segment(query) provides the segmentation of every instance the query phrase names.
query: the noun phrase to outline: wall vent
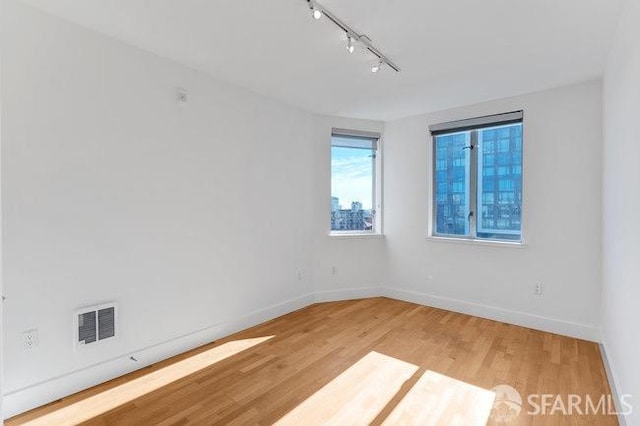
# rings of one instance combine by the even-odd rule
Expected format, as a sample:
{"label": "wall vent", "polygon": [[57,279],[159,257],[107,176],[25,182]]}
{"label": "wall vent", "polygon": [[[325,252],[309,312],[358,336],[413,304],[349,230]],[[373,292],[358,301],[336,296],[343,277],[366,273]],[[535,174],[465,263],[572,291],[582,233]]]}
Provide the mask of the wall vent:
{"label": "wall vent", "polygon": [[77,349],[112,338],[117,337],[117,306],[114,302],[105,304],[95,305],[74,311],[74,348]]}

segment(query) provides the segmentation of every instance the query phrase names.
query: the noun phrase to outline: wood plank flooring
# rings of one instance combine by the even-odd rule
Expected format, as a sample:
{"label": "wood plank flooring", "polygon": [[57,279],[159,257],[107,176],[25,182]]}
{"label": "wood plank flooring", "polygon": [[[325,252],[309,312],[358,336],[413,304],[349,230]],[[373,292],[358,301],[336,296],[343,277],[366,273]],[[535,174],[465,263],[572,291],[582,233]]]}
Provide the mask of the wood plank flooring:
{"label": "wood plank flooring", "polygon": [[[556,394],[566,401],[569,393],[596,399],[610,393],[597,344],[465,315],[384,298],[371,299],[316,304],[95,387],[10,419],[5,425],[22,425],[64,412],[69,424],[73,410],[88,412],[80,404],[90,399],[91,407],[116,407],[84,418],[83,425],[271,425],[281,420],[284,425],[295,413],[305,415],[303,423],[314,424],[313,413],[339,413],[340,424],[392,424],[402,421],[408,424],[422,417],[435,425],[474,424],[469,416],[486,416],[486,407],[468,401],[487,401],[486,391],[498,385],[510,385],[523,396],[521,414],[508,423],[499,423],[491,418],[476,424],[541,425],[618,425],[616,417],[611,415],[562,415],[558,410],[552,415],[534,415],[526,414],[532,407],[526,401],[529,394]],[[274,336],[237,353],[215,358],[216,362],[179,374],[181,362],[231,342]],[[152,373],[173,366],[175,378],[159,387],[136,392],[137,384],[153,382]],[[113,401],[126,388],[133,399]],[[49,417],[49,424],[65,424],[59,417]]]}

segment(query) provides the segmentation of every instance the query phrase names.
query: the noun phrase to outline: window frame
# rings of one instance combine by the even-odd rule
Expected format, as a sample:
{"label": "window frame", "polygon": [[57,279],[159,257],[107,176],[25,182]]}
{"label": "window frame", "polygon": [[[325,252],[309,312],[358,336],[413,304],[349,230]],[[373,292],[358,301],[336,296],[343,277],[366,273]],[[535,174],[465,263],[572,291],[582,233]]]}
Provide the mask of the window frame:
{"label": "window frame", "polygon": [[333,195],[331,180],[332,176],[331,167],[332,158],[331,149],[333,146],[333,137],[362,138],[374,140],[376,148],[372,162],[372,208],[374,211],[374,218],[372,226],[372,230],[331,230],[331,202],[328,203],[329,209],[328,221],[329,229],[328,234],[332,237],[353,237],[357,238],[368,237],[379,237],[383,236],[382,217],[383,211],[382,180],[382,156],[383,141],[382,134],[378,132],[339,128],[332,128],[331,131],[329,149],[329,201]]}
{"label": "window frame", "polygon": [[[525,246],[525,220],[524,216],[525,192],[524,182],[525,178],[524,172],[525,154],[525,122],[523,109],[515,111],[446,122],[435,124],[429,126],[431,148],[430,175],[431,182],[428,200],[428,227],[427,238],[449,242],[458,242],[482,245],[503,246]],[[482,180],[478,178],[479,158],[478,151],[478,130],[509,125],[519,123],[522,127],[522,137],[521,180],[520,226],[520,238],[516,240],[493,238],[477,238],[479,213],[478,205],[478,186]],[[437,233],[435,228],[437,218],[436,181],[436,136],[447,134],[470,132],[469,144],[473,146],[468,157],[470,163],[467,193],[468,205],[474,207],[468,210],[473,213],[472,218],[468,223],[469,231],[468,235],[450,234]]]}

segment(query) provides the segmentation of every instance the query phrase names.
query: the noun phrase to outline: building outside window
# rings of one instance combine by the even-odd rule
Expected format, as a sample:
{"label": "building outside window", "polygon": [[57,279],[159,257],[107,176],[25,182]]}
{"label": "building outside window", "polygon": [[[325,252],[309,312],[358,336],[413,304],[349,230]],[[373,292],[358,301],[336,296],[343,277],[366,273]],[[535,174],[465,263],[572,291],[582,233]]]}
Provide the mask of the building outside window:
{"label": "building outside window", "polygon": [[430,126],[433,142],[433,164],[432,235],[465,239],[522,241],[522,209],[523,111],[509,113],[439,124]]}
{"label": "building outside window", "polygon": [[376,133],[355,131],[340,129],[333,129],[331,143],[331,213],[330,228],[332,234],[373,234],[380,233],[380,217],[381,197],[379,191],[380,167],[381,161],[379,153],[380,135]]}

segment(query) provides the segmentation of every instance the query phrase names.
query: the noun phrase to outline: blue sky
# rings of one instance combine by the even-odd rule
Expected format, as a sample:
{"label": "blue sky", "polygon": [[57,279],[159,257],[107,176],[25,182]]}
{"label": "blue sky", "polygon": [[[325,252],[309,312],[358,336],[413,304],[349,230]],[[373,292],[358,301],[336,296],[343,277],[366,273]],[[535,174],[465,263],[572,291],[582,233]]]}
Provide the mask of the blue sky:
{"label": "blue sky", "polygon": [[372,176],[373,168],[371,155],[373,151],[365,149],[360,149],[331,147],[332,161],[331,165],[332,175],[332,191],[331,195],[339,198],[340,205],[344,208],[351,208],[351,201],[360,201],[363,205],[363,209],[367,210],[372,208]]}

